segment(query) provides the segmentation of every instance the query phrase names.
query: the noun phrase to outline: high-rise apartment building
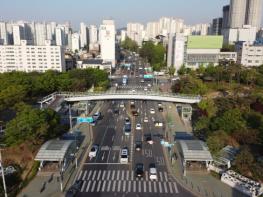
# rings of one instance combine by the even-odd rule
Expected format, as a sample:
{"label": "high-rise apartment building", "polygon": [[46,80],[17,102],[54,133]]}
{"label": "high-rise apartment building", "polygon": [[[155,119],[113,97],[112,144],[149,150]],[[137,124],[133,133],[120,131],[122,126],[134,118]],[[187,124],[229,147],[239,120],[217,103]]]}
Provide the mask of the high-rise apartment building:
{"label": "high-rise apartment building", "polygon": [[102,58],[104,62],[111,62],[113,67],[115,67],[115,24],[113,20],[103,20],[102,26],[101,24],[100,27],[100,42],[101,58]]}
{"label": "high-rise apartment building", "polygon": [[229,28],[229,21],[230,7],[231,6],[227,5],[223,7],[223,18],[222,25],[222,29],[226,29]]}
{"label": "high-rise apartment building", "polygon": [[46,24],[44,23],[35,23],[35,45],[45,45],[45,40],[47,40],[46,28]]}
{"label": "high-rise apartment building", "polygon": [[19,25],[14,25],[13,28],[13,37],[14,45],[19,45],[21,44],[21,40],[25,39],[24,38],[23,33],[23,27],[22,27]]}
{"label": "high-rise apartment building", "polygon": [[128,23],[127,26],[127,37],[128,37],[136,42],[140,47],[142,44],[142,42],[144,38],[144,25],[139,23]]}
{"label": "high-rise apartment building", "polygon": [[262,0],[246,0],[248,1],[247,6],[246,25],[251,25],[253,27],[257,27],[255,28],[260,29],[261,21],[262,2]]}
{"label": "high-rise apartment building", "polygon": [[213,18],[212,25],[212,35],[221,35],[222,28],[223,18],[215,18],[214,20]]}
{"label": "high-rise apartment building", "polygon": [[94,25],[90,25],[89,28],[89,42],[94,44],[95,43],[99,42],[98,41],[98,30],[96,26]]}
{"label": "high-rise apartment building", "polygon": [[83,22],[81,23],[80,24],[80,47],[82,48],[88,44],[88,36],[87,31],[87,27]]}
{"label": "high-rise apartment building", "polygon": [[8,39],[8,35],[7,31],[6,22],[0,22],[0,44],[4,44],[5,45],[9,44]]}
{"label": "high-rise apartment building", "polygon": [[74,33],[73,35],[72,33],[72,45],[71,49],[74,53],[77,49],[77,52],[80,48],[80,37],[78,33]]}
{"label": "high-rise apartment building", "polygon": [[155,38],[158,34],[159,36],[160,31],[159,24],[159,22],[148,22],[146,28],[146,34],[148,39],[150,39]]}

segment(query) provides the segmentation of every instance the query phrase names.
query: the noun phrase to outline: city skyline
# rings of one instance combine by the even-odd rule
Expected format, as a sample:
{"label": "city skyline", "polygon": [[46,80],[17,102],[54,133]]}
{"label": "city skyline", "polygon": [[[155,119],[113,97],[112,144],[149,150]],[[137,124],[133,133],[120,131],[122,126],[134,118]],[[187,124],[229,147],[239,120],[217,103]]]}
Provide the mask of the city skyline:
{"label": "city skyline", "polygon": [[[139,22],[144,24],[148,22],[157,20],[163,16],[179,18],[184,19],[186,25],[190,25],[200,23],[211,23],[212,19],[218,17],[222,17],[222,7],[230,2],[229,0],[216,0],[212,2],[208,0],[203,0],[202,7],[197,0],[191,0],[188,4],[178,1],[166,0],[162,1],[162,5],[158,4],[154,4],[149,0],[140,1],[140,4],[135,4],[129,0],[124,3],[119,0],[115,0],[114,2],[107,2],[103,0],[90,3],[80,0],[77,4],[67,0],[63,2],[63,10],[59,7],[62,5],[62,1],[55,1],[48,0],[44,2],[35,2],[31,0],[27,0],[27,7],[24,3],[17,0],[10,1],[4,0],[1,5],[0,9],[1,15],[1,20],[7,20],[44,21],[50,21],[63,22],[70,21],[72,25],[75,29],[79,29],[80,22],[84,22],[87,24],[94,24],[99,25],[103,19],[111,19],[115,20],[117,29],[118,28],[126,27],[127,22]],[[12,7],[13,12],[9,12]],[[191,7],[187,6],[191,3]],[[146,11],[145,7],[149,7]],[[133,14],[135,10],[137,14]],[[193,8],[200,8],[198,9],[190,9]],[[190,15],[188,11],[190,11]]]}

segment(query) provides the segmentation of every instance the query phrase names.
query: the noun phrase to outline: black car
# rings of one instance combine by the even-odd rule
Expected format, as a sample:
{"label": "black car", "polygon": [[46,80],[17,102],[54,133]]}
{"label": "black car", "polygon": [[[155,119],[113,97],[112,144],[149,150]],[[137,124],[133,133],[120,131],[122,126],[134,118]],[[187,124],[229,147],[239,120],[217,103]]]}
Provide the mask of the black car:
{"label": "black car", "polygon": [[81,180],[77,180],[69,189],[66,194],[66,197],[72,197],[76,196],[81,189],[82,185],[83,185],[83,181]]}
{"label": "black car", "polygon": [[119,110],[120,109],[116,108],[113,110],[114,114],[117,114],[118,116],[119,112]]}
{"label": "black car", "polygon": [[154,143],[152,137],[152,135],[150,134],[146,134],[145,136],[145,140],[147,143],[152,145]]}
{"label": "black car", "polygon": [[137,151],[141,151],[142,149],[142,141],[136,141],[135,144],[135,150]]}
{"label": "black car", "polygon": [[144,165],[141,163],[137,163],[135,169],[136,177],[140,177],[139,178],[143,177],[144,171]]}

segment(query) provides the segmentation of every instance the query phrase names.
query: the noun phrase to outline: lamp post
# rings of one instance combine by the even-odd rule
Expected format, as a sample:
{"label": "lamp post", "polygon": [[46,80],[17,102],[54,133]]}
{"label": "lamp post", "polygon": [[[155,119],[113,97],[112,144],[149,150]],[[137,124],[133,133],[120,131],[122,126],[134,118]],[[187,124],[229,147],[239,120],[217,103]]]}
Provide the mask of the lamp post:
{"label": "lamp post", "polygon": [[1,151],[2,153],[3,148],[1,148],[2,147],[6,145],[0,144],[0,162],[0,167],[2,175],[2,178],[4,190],[4,196],[7,197],[7,191],[5,179],[4,171],[4,167],[2,163],[2,156]]}

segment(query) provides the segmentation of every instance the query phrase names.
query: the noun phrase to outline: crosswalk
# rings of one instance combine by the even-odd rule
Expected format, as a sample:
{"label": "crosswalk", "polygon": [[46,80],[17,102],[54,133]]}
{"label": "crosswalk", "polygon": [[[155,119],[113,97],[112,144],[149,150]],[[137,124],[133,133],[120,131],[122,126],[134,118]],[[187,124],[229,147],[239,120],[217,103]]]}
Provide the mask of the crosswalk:
{"label": "crosswalk", "polygon": [[77,180],[83,180],[83,184],[81,188],[81,192],[87,192],[91,193],[96,192],[118,192],[122,193],[126,192],[163,193],[171,194],[174,193],[179,193],[176,182],[170,179],[167,172],[158,172],[158,181],[151,181],[149,178],[149,172],[145,170],[145,175],[143,179],[135,178],[134,175],[135,171],[123,170],[82,170],[78,176]]}

